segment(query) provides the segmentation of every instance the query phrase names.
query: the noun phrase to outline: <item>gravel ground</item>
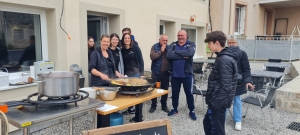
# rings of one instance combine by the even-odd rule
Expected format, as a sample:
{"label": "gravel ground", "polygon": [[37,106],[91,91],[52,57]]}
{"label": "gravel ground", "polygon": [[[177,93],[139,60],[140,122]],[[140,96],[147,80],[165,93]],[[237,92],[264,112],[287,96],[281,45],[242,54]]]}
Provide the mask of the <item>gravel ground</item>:
{"label": "gravel ground", "polygon": [[[251,105],[250,104],[247,116],[243,119],[242,126],[242,131],[236,131],[234,128],[234,123],[229,113],[227,114],[227,118],[226,122],[225,129],[227,135],[272,135],[270,134],[277,135],[300,135],[300,132],[291,130],[286,128],[291,122],[300,122],[300,114],[292,113],[272,108],[271,111],[273,118],[274,124],[271,124],[270,113],[269,107],[263,110],[265,114],[265,122],[262,121],[262,116],[260,107]],[[188,115],[189,111],[186,104],[186,99],[183,90],[180,94],[179,109],[178,107],[179,113],[175,116],[168,117],[166,113],[161,110],[160,104],[158,104],[157,109],[154,113],[149,113],[148,110],[150,109],[151,101],[147,101],[144,105],[143,112],[144,117],[145,115],[145,121],[148,121],[160,119],[169,119],[171,122],[173,135],[204,135],[203,126],[202,121],[206,112],[206,105],[203,110],[203,108],[201,96],[198,96],[195,103],[197,119],[195,122],[191,120]],[[129,119],[135,115],[124,115],[124,124],[129,123]],[[168,106],[170,110],[172,107],[171,102],[171,98],[168,99]],[[244,115],[246,109],[243,109]],[[246,108],[246,104],[242,107]]]}

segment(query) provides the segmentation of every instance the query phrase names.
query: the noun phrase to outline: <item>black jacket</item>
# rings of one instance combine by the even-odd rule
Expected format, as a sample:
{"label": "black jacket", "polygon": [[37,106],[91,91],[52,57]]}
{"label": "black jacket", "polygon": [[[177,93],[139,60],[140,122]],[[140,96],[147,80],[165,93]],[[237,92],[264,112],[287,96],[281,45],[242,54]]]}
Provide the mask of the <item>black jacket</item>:
{"label": "black jacket", "polygon": [[[142,53],[140,47],[138,45],[134,44],[133,47],[134,52],[136,52],[135,55],[138,63],[137,63],[139,68],[140,76],[144,76],[144,62]],[[124,55],[123,53],[122,55]],[[126,72],[125,70],[124,72]]]}
{"label": "black jacket", "polygon": [[[89,68],[89,70],[90,74],[92,70],[95,69],[104,74],[108,76],[109,76],[109,73],[108,68],[109,68],[107,64],[106,58],[102,55],[102,50],[101,52],[100,48],[98,48],[94,51],[93,51],[90,57]],[[109,84],[109,82],[102,80],[101,77],[91,74],[90,86],[104,86]],[[114,66],[113,67],[113,71],[116,71],[113,55],[112,55],[111,51],[107,50],[109,57],[113,62]],[[115,72],[113,72],[113,77],[115,77]]]}
{"label": "black jacket", "polygon": [[219,53],[217,53],[217,57],[214,64],[210,75],[208,79],[208,85],[206,97],[206,104],[207,104],[217,110],[221,108],[221,107],[228,108],[231,106],[233,98],[235,95],[237,79],[237,71],[238,73],[237,67],[236,60],[240,58],[241,57],[241,53],[239,48],[237,47],[226,47]]}
{"label": "black jacket", "polygon": [[247,83],[251,83],[252,81],[251,74],[251,70],[249,62],[248,57],[245,51],[241,50],[242,55],[240,59],[237,60],[238,73],[243,76],[243,82],[242,84],[237,86],[235,95],[238,96],[236,95],[241,95],[247,93],[246,84]]}
{"label": "black jacket", "polygon": [[188,49],[186,50],[174,50],[175,47],[178,43],[178,41],[171,43],[167,49],[167,57],[169,61],[169,70],[172,71],[173,67],[173,60],[179,59],[183,59],[183,57],[188,57],[190,58],[186,59],[184,70],[185,70],[185,73],[190,74],[188,73],[193,73],[193,57],[195,53],[195,50],[196,46],[194,42],[190,42],[188,39],[186,42]]}

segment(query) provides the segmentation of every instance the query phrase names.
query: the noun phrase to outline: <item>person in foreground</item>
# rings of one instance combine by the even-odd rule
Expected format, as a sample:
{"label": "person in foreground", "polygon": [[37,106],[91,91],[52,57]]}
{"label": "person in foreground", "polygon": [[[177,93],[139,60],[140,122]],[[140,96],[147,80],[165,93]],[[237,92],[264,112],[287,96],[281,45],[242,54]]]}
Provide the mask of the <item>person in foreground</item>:
{"label": "person in foreground", "polygon": [[184,30],[180,30],[177,35],[178,41],[171,43],[171,44],[167,50],[167,57],[169,60],[169,69],[172,73],[171,86],[172,84],[172,101],[173,109],[168,113],[168,117],[173,115],[178,114],[178,103],[181,84],[183,84],[183,86],[189,110],[190,110],[189,115],[192,120],[196,120],[197,118],[194,111],[195,108],[194,103],[194,98],[192,93],[193,85],[193,58],[195,51],[195,45],[194,43],[187,40],[187,32]]}
{"label": "person in foreground", "polygon": [[[241,130],[242,126],[241,127],[242,117],[242,103],[240,95],[247,93],[247,88],[254,89],[254,87],[251,83],[252,81],[251,74],[251,70],[249,62],[248,57],[245,51],[241,50],[240,50],[242,55],[240,59],[237,60],[238,74],[242,76],[241,81],[238,81],[234,99],[233,100],[233,119],[236,123],[235,124],[235,129],[237,130]],[[230,35],[228,40],[227,43],[229,47],[232,46],[238,46],[238,44],[236,36],[232,35]]]}
{"label": "person in foreground", "polygon": [[208,43],[208,47],[212,52],[217,54],[217,56],[210,75],[208,79],[208,85],[206,97],[205,99],[208,106],[208,109],[203,120],[204,131],[206,135],[225,135],[225,126],[226,112],[226,108],[230,108],[235,94],[237,79],[237,73],[238,71],[236,61],[238,59],[241,57],[241,53],[239,47],[225,47],[226,40],[226,36],[223,32],[219,31],[213,31],[205,38],[205,43]]}
{"label": "person in foreground", "polygon": [[[168,71],[168,60],[166,56],[167,54],[167,49],[168,45],[167,44],[168,40],[168,36],[166,35],[161,35],[158,43],[154,44],[151,49],[150,54],[150,58],[152,61],[151,67],[152,75],[152,79],[157,82],[160,82],[160,89],[167,90],[168,90],[169,84],[169,78],[170,74]],[[166,94],[161,97],[161,109],[168,114],[169,110],[167,106],[167,102],[168,94]],[[152,113],[156,110],[157,102],[157,98],[153,98],[152,101],[151,107],[149,111],[151,113]]]}

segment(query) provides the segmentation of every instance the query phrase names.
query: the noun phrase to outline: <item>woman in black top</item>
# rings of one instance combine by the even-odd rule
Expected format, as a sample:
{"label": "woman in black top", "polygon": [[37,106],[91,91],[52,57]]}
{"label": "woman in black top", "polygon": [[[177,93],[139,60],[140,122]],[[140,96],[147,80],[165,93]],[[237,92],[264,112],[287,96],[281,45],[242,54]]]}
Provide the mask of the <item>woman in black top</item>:
{"label": "woman in black top", "polygon": [[[129,33],[125,33],[122,38],[122,53],[124,64],[124,74],[128,76],[129,77],[144,77],[144,63],[141,50],[140,49],[138,45],[134,45],[134,43]],[[129,107],[126,112],[125,110],[122,114],[126,115],[127,114],[133,114],[135,113],[135,109],[133,107]],[[134,118],[130,119],[133,120],[134,120]]]}
{"label": "woman in black top", "polygon": [[90,61],[90,57],[92,53],[95,49],[94,40],[94,38],[90,36],[88,36],[88,63]]}
{"label": "woman in black top", "polygon": [[112,53],[115,61],[115,64],[116,68],[120,74],[124,74],[124,68],[123,59],[121,51],[122,50],[118,47],[120,46],[120,41],[119,36],[115,33],[114,33],[110,35],[110,45],[109,49]]}
{"label": "woman in black top", "polygon": [[112,54],[108,49],[110,43],[110,39],[109,35],[105,34],[100,38],[101,45],[100,48],[99,48],[92,52],[90,59],[89,68],[90,73],[92,74],[91,78],[91,82],[90,85],[93,86],[108,86],[110,82],[106,81],[110,78],[121,77],[123,76],[116,70],[115,66],[115,62]]}
{"label": "woman in black top", "polygon": [[124,74],[130,77],[137,77],[144,76],[144,63],[141,50],[140,50],[139,46],[135,45],[134,44],[130,34],[129,33],[125,33],[122,38],[122,52],[124,64]]}

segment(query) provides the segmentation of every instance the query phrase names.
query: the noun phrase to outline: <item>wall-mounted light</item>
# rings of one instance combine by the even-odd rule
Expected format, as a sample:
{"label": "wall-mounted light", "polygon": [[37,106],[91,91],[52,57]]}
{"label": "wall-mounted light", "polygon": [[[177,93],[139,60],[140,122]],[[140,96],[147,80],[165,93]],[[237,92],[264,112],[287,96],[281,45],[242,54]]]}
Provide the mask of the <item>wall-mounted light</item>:
{"label": "wall-mounted light", "polygon": [[196,15],[193,15],[190,17],[190,21],[193,22],[196,20]]}
{"label": "wall-mounted light", "polygon": [[259,4],[257,3],[252,4],[255,6]]}

